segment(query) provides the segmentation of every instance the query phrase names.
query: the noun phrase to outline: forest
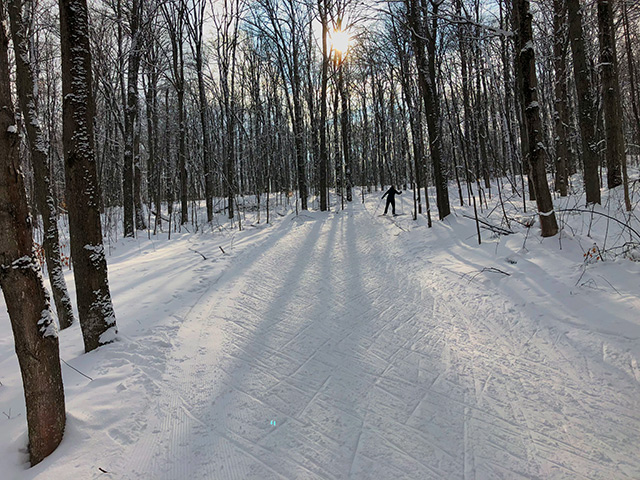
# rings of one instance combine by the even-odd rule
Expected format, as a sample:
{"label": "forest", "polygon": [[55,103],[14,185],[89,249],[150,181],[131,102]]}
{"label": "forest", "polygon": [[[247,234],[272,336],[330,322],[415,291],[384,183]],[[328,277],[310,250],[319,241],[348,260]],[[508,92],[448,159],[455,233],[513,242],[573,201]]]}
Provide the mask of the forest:
{"label": "forest", "polygon": [[[58,333],[79,322],[85,353],[113,343],[119,336],[108,278],[108,251],[113,243],[141,239],[169,241],[202,232],[243,232],[252,224],[271,225],[285,205],[293,213],[344,211],[393,185],[403,191],[412,222],[425,222],[427,234],[459,207],[468,207],[479,244],[482,230],[497,236],[513,233],[511,210],[530,214],[526,233],[535,222],[540,239],[559,237],[564,227],[562,215],[594,212],[622,228],[616,254],[637,258],[640,192],[640,3],[632,0],[178,0],[5,0],[0,7],[0,281],[10,319],[24,389],[30,465],[37,465],[58,447],[65,431],[66,415]],[[74,296],[69,294],[65,271],[73,268]],[[557,201],[576,198],[571,207]]]}

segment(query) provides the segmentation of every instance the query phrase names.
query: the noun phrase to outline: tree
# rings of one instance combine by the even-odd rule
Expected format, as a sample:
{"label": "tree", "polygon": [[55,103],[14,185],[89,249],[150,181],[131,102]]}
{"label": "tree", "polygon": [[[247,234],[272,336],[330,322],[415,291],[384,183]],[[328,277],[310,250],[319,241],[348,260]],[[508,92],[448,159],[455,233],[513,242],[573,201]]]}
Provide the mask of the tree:
{"label": "tree", "polygon": [[185,79],[184,68],[185,64],[183,47],[185,15],[186,5],[184,0],[171,0],[170,2],[161,4],[162,10],[166,23],[170,39],[172,52],[172,81],[177,94],[178,124],[178,139],[179,143],[178,154],[178,164],[180,184],[181,216],[180,224],[186,224],[188,220],[188,185],[186,161],[186,127],[184,98],[185,94]]}
{"label": "tree", "polygon": [[[621,166],[626,170],[626,162],[623,121],[618,73],[617,53],[613,17],[612,0],[598,0],[598,18],[602,91],[605,125],[607,169],[607,178],[608,188],[614,188],[622,184]],[[625,199],[627,210],[632,210],[628,194],[628,186],[625,180]]]}
{"label": "tree", "polygon": [[216,48],[220,89],[220,98],[222,114],[224,121],[224,181],[228,205],[228,219],[234,219],[234,202],[237,191],[236,170],[236,127],[237,121],[235,79],[237,62],[236,54],[239,38],[239,25],[241,12],[244,7],[244,0],[232,0],[224,3],[223,9],[214,9],[213,22],[217,35]]}
{"label": "tree", "polygon": [[34,172],[35,188],[35,200],[42,217],[44,230],[43,247],[55,305],[61,330],[73,324],[74,316],[71,301],[63,274],[57,222],[57,206],[51,183],[48,154],[45,140],[38,116],[38,100],[35,94],[37,80],[33,66],[29,59],[30,48],[27,27],[23,14],[24,7],[30,5],[32,0],[10,0],[8,3],[11,31],[15,53],[18,101],[23,117]]}
{"label": "tree", "polygon": [[319,16],[322,29],[322,60],[319,127],[320,131],[319,160],[317,171],[319,178],[320,200],[320,207],[321,211],[325,211],[329,209],[328,198],[328,181],[327,177],[328,169],[328,150],[326,129],[327,119],[327,98],[329,57],[328,44],[328,14],[329,4],[328,0],[317,0]]}
{"label": "tree", "polygon": [[405,0],[407,20],[411,30],[420,88],[425,106],[430,147],[434,173],[434,181],[436,188],[436,200],[440,220],[450,214],[447,180],[443,170],[441,145],[442,139],[440,109],[437,89],[436,68],[436,62],[438,11],[443,0],[429,0],[431,7],[431,26],[428,25],[429,18],[425,3],[418,0]]}
{"label": "tree", "polygon": [[556,172],[555,189],[563,196],[567,195],[569,153],[567,129],[569,122],[569,118],[567,105],[566,56],[566,10],[563,0],[553,0],[554,10],[554,28],[553,45],[555,76],[555,109],[554,113],[555,125],[555,134]]}
{"label": "tree", "polygon": [[543,237],[554,236],[558,231],[558,226],[553,208],[553,204],[546,177],[545,162],[545,150],[542,137],[543,125],[541,120],[537,89],[538,83],[535,65],[535,54],[533,46],[532,19],[529,0],[513,0],[513,15],[514,29],[517,33],[518,71],[521,80],[518,84],[522,87],[521,95],[525,110],[525,122],[529,148],[528,152],[531,178],[534,186],[542,233]]}
{"label": "tree", "polygon": [[597,126],[597,113],[592,91],[591,73],[587,61],[581,9],[579,0],[566,0],[568,12],[570,42],[573,58],[574,76],[578,98],[579,122],[582,146],[584,177],[587,204],[601,203],[600,186],[598,175],[598,167],[599,161],[598,157],[596,132]]}
{"label": "tree", "polygon": [[58,337],[49,302],[33,247],[32,220],[28,208],[23,176],[20,168],[19,139],[11,96],[10,73],[8,58],[8,39],[4,28],[5,15],[3,5],[0,9],[0,232],[0,283],[9,313],[23,384],[27,416],[30,462],[33,467],[56,449],[63,437],[66,419],[64,394],[59,357]]}
{"label": "tree", "polygon": [[85,348],[87,352],[114,340],[117,332],[116,323],[108,282],[107,267],[102,239],[102,229],[99,209],[101,194],[97,180],[95,160],[93,127],[94,105],[87,5],[86,0],[59,0],[62,61],[63,107],[63,142],[65,166],[66,196],[68,208],[71,251],[77,295],[78,310]]}
{"label": "tree", "polygon": [[136,155],[136,131],[139,111],[138,100],[138,79],[142,50],[142,34],[140,26],[142,12],[143,0],[132,0],[129,23],[131,40],[130,49],[128,56],[127,83],[125,112],[124,116],[125,138],[123,179],[124,225],[124,236],[134,237],[135,194],[134,189],[135,178],[134,168],[139,160],[139,155]]}
{"label": "tree", "polygon": [[189,36],[190,45],[195,62],[198,88],[199,109],[202,134],[205,197],[207,216],[207,222],[213,222],[213,174],[211,171],[211,152],[209,128],[209,124],[207,118],[208,104],[205,87],[204,72],[203,38],[205,19],[205,15],[207,0],[194,0],[192,7],[187,9],[187,20],[186,24]]}

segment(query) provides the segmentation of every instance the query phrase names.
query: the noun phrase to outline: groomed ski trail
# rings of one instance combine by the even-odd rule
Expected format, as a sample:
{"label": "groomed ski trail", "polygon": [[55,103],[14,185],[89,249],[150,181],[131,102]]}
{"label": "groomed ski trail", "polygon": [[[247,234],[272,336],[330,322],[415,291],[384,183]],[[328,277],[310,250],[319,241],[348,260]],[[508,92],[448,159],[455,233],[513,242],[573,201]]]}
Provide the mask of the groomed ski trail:
{"label": "groomed ski trail", "polygon": [[394,224],[375,217],[357,204],[341,213],[309,218],[302,215],[291,220],[291,227],[275,230],[261,247],[245,253],[203,296],[184,321],[158,390],[157,403],[149,405],[146,429],[113,470],[119,478],[188,479],[510,479],[539,478],[602,479],[640,478],[638,398],[637,382],[621,393],[606,380],[617,374],[573,347],[565,333],[541,326],[535,319],[527,318],[497,292],[484,291],[420,259],[409,259]]}

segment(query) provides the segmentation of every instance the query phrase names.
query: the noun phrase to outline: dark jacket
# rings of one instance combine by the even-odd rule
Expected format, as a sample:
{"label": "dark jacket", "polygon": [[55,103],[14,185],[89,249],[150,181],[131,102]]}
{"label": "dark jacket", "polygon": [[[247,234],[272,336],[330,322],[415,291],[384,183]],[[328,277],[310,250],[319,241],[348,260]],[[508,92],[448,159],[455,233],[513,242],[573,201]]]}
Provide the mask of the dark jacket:
{"label": "dark jacket", "polygon": [[397,191],[393,186],[387,190],[382,197],[383,198],[388,195],[388,201],[392,203],[396,202],[395,201],[395,195],[398,194],[398,195],[402,193],[401,191]]}

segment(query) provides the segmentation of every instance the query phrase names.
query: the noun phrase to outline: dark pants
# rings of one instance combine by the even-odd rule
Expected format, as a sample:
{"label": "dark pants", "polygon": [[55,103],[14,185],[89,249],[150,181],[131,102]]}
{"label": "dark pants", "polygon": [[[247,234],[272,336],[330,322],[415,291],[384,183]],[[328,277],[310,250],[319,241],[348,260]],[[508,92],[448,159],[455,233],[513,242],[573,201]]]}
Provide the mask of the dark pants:
{"label": "dark pants", "polygon": [[395,198],[391,197],[387,198],[384,214],[386,215],[390,204],[392,207],[392,214],[395,215]]}

